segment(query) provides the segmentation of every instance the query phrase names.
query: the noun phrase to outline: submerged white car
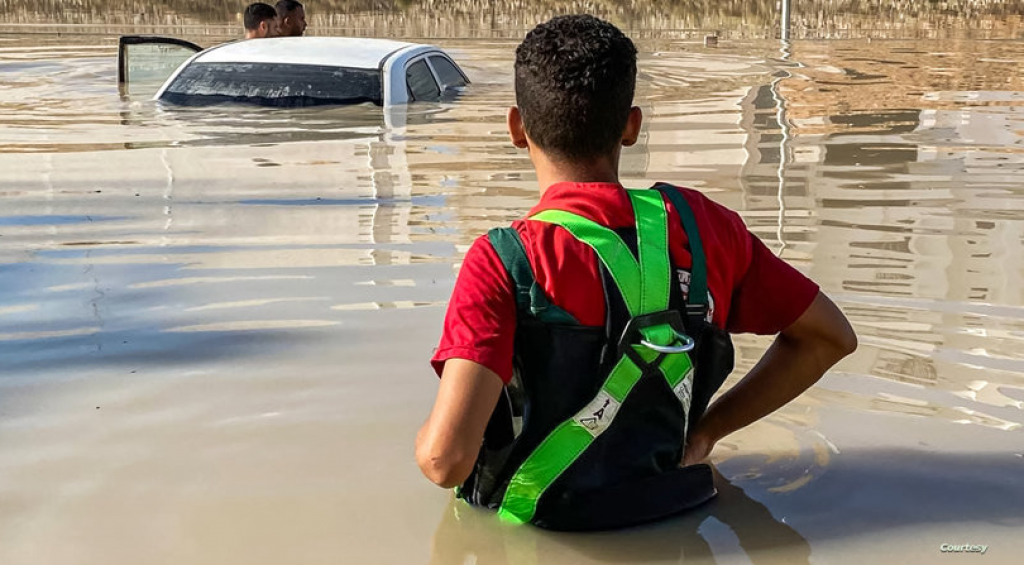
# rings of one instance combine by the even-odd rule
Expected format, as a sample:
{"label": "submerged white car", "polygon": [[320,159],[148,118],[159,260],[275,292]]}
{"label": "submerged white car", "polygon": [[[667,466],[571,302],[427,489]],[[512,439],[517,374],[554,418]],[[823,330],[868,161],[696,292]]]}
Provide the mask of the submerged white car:
{"label": "submerged white car", "polygon": [[280,107],[352,104],[366,102],[387,106],[417,101],[438,101],[451,98],[469,83],[469,79],[447,53],[434,46],[378,39],[321,37],[296,37],[250,40],[227,43],[195,53],[199,47],[176,38],[122,37],[119,52],[119,81],[126,84],[176,57],[191,54],[166,80],[156,93],[155,99],[172,104],[189,106],[228,103],[241,103]]}

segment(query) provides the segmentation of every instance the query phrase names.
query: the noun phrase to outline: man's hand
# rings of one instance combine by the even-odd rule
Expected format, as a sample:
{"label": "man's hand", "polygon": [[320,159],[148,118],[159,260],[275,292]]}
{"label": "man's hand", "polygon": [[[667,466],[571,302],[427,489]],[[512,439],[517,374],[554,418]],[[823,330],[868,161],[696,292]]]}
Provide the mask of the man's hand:
{"label": "man's hand", "polygon": [[714,446],[714,442],[704,435],[697,433],[689,435],[681,464],[685,467],[703,462],[708,458]]}
{"label": "man's hand", "polygon": [[684,466],[699,462],[707,458],[715,444],[724,437],[764,417],[792,400],[812,385],[834,364],[854,351],[857,345],[856,335],[844,315],[827,296],[820,292],[805,312],[792,324],[782,331],[755,367],[730,390],[712,404],[690,434],[682,463]]}

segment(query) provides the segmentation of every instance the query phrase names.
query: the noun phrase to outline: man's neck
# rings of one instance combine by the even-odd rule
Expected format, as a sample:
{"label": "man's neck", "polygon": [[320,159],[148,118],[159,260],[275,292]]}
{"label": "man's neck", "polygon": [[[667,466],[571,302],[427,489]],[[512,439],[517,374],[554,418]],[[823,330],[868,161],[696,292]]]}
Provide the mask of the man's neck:
{"label": "man's neck", "polygon": [[618,157],[607,157],[587,162],[574,162],[554,160],[541,153],[531,153],[531,157],[537,173],[539,190],[543,194],[551,185],[561,182],[598,182],[619,183],[618,174]]}

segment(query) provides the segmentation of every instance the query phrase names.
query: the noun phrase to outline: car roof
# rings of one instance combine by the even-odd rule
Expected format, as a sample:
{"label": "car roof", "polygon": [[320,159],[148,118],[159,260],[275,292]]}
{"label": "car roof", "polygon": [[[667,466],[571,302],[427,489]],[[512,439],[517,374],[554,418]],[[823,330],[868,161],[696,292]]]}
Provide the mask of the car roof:
{"label": "car roof", "polygon": [[278,38],[235,41],[206,50],[195,57],[193,62],[206,63],[262,63],[315,65],[370,69],[377,69],[388,54],[422,46],[415,44],[381,39],[326,37],[286,37]]}

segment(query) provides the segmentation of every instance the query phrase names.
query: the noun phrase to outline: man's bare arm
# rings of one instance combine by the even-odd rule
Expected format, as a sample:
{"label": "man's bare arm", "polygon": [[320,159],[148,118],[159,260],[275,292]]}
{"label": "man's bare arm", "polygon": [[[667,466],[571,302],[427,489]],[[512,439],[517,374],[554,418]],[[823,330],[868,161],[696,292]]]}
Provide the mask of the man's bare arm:
{"label": "man's bare arm", "polygon": [[449,488],[459,485],[469,477],[479,452],[485,429],[503,388],[503,382],[497,374],[480,364],[465,359],[449,359],[445,364],[435,405],[425,424],[421,428],[416,439],[416,456],[419,467],[427,478],[442,487]]}
{"label": "man's bare arm", "polygon": [[715,444],[724,437],[764,417],[792,400],[816,382],[829,368],[856,349],[857,343],[856,335],[844,315],[828,297],[820,292],[807,310],[791,325],[782,331],[755,367],[730,390],[713,403],[690,435],[683,461],[684,465],[694,464],[707,458]]}

